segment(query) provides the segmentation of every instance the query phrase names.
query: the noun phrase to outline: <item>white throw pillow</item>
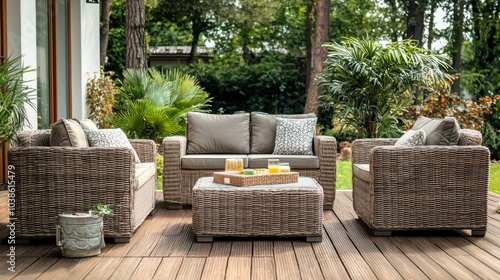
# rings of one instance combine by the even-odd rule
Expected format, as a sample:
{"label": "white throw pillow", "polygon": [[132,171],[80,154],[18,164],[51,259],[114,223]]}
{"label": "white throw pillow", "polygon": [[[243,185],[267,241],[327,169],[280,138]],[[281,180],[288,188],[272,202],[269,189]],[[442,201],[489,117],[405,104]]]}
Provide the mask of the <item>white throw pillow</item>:
{"label": "white throw pillow", "polygon": [[273,154],[286,155],[313,155],[312,146],[312,142],[314,137],[317,118],[292,119],[282,118],[276,118],[277,122],[275,144]]}
{"label": "white throw pillow", "polygon": [[408,130],[407,132],[400,137],[397,141],[394,146],[404,146],[408,147],[413,146],[418,146],[425,145],[426,141],[426,134],[424,130]]}
{"label": "white throw pillow", "polygon": [[130,148],[134,155],[136,164],[141,162],[138,155],[133,147],[130,143],[126,135],[122,130],[118,128],[119,129],[109,129],[89,130],[85,130],[86,135],[90,146],[101,147],[123,147]]}

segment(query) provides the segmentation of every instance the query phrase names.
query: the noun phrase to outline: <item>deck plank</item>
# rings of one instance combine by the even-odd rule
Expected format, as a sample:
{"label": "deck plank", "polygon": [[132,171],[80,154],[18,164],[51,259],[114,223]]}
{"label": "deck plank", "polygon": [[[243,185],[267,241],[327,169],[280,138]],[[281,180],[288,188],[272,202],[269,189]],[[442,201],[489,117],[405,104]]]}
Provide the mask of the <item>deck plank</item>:
{"label": "deck plank", "polygon": [[161,262],[156,271],[155,270],[155,274],[152,279],[157,280],[170,279],[174,279],[176,278],[183,261],[183,258],[177,257],[173,258],[161,258]]}
{"label": "deck plank", "polygon": [[178,280],[189,280],[200,279],[204,266],[206,258],[184,258],[176,278]]}
{"label": "deck plank", "polygon": [[204,280],[224,280],[226,275],[226,271],[228,259],[227,257],[215,256],[216,257],[209,256],[211,257],[207,257],[201,279]]}
{"label": "deck plank", "polygon": [[226,279],[249,280],[250,280],[251,274],[251,257],[237,256],[233,257],[229,257],[228,260],[226,274]]}
{"label": "deck plank", "polygon": [[289,280],[300,279],[300,273],[297,261],[293,249],[293,244],[289,241],[274,241],[274,252],[276,268],[276,275],[278,280]]}
{"label": "deck plank", "polygon": [[152,279],[161,262],[161,258],[142,258],[142,259],[134,273],[131,278],[132,279]]}
{"label": "deck plank", "polygon": [[99,261],[96,264],[92,269],[87,275],[85,279],[89,280],[98,279],[109,279],[123,260],[123,258],[108,258],[100,257]]}
{"label": "deck plank", "polygon": [[292,242],[294,250],[296,255],[297,261],[302,279],[306,279],[315,280],[324,279],[319,265],[313,250],[311,244],[302,242],[297,242]]}
{"label": "deck plank", "polygon": [[273,257],[273,242],[269,240],[257,240],[253,242],[253,257]]}
{"label": "deck plank", "polygon": [[275,267],[274,258],[270,257],[253,257],[252,259],[251,278],[253,280],[272,280],[276,279],[276,272]]}
{"label": "deck plank", "polygon": [[131,276],[137,268],[142,259],[143,258],[137,257],[124,257],[109,279],[117,279],[115,280],[129,279],[132,277]]}

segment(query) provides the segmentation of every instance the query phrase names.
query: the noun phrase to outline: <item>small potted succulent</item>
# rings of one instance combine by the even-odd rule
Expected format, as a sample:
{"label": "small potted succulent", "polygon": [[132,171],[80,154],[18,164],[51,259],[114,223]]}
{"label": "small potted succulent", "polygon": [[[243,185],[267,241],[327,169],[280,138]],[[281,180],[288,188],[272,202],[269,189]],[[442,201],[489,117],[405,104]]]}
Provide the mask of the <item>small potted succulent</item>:
{"label": "small potted succulent", "polygon": [[94,256],[101,254],[101,248],[105,247],[103,227],[103,216],[108,215],[113,215],[113,210],[108,204],[98,203],[93,205],[91,209],[87,212],[79,212],[59,214],[59,223],[56,227],[56,245],[61,247],[62,256],[72,258]]}

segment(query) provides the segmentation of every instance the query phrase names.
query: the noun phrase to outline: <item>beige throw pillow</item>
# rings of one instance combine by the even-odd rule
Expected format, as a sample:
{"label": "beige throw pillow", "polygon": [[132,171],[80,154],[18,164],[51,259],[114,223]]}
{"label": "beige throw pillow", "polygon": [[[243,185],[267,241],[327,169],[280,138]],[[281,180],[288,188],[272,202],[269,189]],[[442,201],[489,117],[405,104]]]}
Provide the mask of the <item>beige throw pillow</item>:
{"label": "beige throw pillow", "polygon": [[455,118],[451,117],[446,117],[442,119],[433,119],[421,116],[417,120],[413,126],[411,130],[424,130],[426,137],[426,145],[457,145],[459,138],[459,132],[460,128]]}
{"label": "beige throw pillow", "polygon": [[89,147],[89,146],[85,132],[77,121],[72,119],[60,119],[52,125],[51,133],[50,138],[50,146],[59,146],[82,147]]}

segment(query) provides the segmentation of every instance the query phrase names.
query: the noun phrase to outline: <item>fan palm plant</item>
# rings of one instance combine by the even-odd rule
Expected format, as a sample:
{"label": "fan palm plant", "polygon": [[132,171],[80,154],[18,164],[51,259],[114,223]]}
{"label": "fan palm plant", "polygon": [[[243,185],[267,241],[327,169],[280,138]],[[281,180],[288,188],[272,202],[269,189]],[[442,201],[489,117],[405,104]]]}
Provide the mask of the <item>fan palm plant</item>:
{"label": "fan palm plant", "polygon": [[385,46],[368,38],[362,39],[348,38],[340,43],[329,43],[325,45],[328,50],[328,56],[325,62],[324,71],[318,76],[318,85],[322,87],[321,105],[326,106],[331,106],[337,118],[342,118],[344,127],[353,127],[357,132],[359,138],[368,137],[392,136],[399,131],[399,125],[404,122],[403,113],[413,102],[412,90],[418,89],[432,91],[437,84],[450,84],[451,76],[444,71],[450,67],[443,57],[433,54],[428,50],[418,48],[414,41],[407,40],[390,43]]}
{"label": "fan palm plant", "polygon": [[34,70],[22,66],[21,61],[21,57],[15,57],[11,58],[7,58],[4,62],[0,62],[0,147],[14,139],[16,134],[27,122],[27,118],[26,105],[34,107],[30,97],[31,92],[32,93],[36,91],[28,87],[24,78],[24,74]]}
{"label": "fan palm plant", "polygon": [[189,111],[204,111],[208,106],[211,99],[208,95],[199,85],[197,80],[192,76],[181,73],[175,69],[162,72],[150,67],[147,71],[141,70],[129,69],[124,72],[124,78],[121,84],[119,96],[120,101],[116,108],[117,112],[112,121],[115,126],[123,129],[128,136],[132,138],[145,138],[152,139],[156,141],[163,137],[183,132],[185,127],[184,118],[185,114]]}

